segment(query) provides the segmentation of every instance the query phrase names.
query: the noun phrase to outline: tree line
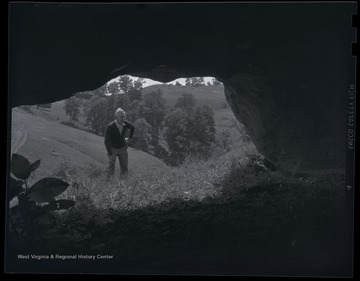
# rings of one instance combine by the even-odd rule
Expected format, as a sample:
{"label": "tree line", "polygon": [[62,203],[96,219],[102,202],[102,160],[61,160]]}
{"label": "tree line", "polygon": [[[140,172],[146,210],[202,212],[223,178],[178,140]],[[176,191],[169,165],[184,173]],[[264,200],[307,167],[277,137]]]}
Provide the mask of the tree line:
{"label": "tree line", "polygon": [[[210,157],[210,147],[214,143],[216,134],[214,114],[211,108],[205,105],[201,106],[197,105],[195,97],[190,94],[183,94],[173,107],[168,106],[161,90],[157,90],[142,95],[143,79],[132,80],[129,76],[125,75],[116,80],[93,91],[79,93],[65,101],[64,109],[72,124],[77,121],[82,108],[86,126],[94,133],[98,135],[104,135],[107,124],[113,120],[116,108],[121,107],[126,111],[127,119],[135,125],[136,129],[131,146],[151,154],[163,160],[169,165],[178,165],[184,162],[186,158],[190,156],[205,159]],[[202,79],[194,78],[188,78],[192,86],[198,86]]]}

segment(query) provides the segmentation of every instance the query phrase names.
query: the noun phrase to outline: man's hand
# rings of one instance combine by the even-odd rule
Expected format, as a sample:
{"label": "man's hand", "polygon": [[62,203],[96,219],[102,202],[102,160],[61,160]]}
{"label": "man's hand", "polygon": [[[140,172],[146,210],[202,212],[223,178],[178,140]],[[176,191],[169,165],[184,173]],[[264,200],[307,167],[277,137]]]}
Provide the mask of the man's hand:
{"label": "man's hand", "polygon": [[127,144],[129,144],[130,143],[132,139],[130,138],[125,138]]}

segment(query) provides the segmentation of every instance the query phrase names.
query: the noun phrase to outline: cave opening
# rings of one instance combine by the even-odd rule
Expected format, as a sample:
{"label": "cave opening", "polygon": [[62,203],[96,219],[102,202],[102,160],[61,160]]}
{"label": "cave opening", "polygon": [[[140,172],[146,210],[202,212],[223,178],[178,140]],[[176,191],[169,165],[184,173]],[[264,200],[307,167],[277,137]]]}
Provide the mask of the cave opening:
{"label": "cave opening", "polygon": [[[76,199],[76,207],[58,218],[61,223],[49,232],[38,232],[40,239],[21,247],[11,244],[9,253],[18,253],[31,248],[42,253],[53,253],[61,248],[64,253],[103,252],[116,258],[106,265],[108,272],[217,274],[350,276],[352,268],[352,173],[352,151],[346,151],[346,136],[349,107],[355,86],[353,75],[354,58],[349,56],[349,47],[354,40],[354,28],[350,27],[354,4],[260,4],[215,3],[204,8],[202,4],[168,5],[150,5],[137,9],[130,5],[88,5],[84,11],[79,5],[20,4],[11,10],[11,34],[9,42],[9,104],[12,109],[11,153],[23,154],[33,164],[41,159],[40,168],[33,172],[32,183],[45,176],[60,178],[70,184],[65,196]],[[117,106],[125,107],[128,118],[136,125],[138,137],[129,147],[129,177],[105,178],[108,160],[104,144],[104,131]],[[169,81],[177,77],[193,78],[200,73],[220,78],[224,85],[171,85],[163,82],[140,89],[135,86],[121,88],[116,81],[108,82],[114,75],[114,68],[121,74],[127,73]],[[8,270],[29,272],[39,269],[39,264],[19,264],[19,258],[10,255],[11,265]],[[281,166],[288,174],[281,173],[266,166],[258,151]],[[220,95],[224,95],[229,104],[210,99],[209,88]],[[80,262],[76,270],[86,272],[100,270],[97,266],[89,267]],[[170,111],[164,110],[163,98],[172,96]],[[242,135],[238,119],[248,128],[248,135]],[[64,271],[73,271],[75,262],[69,267],[62,263]],[[52,264],[44,270],[59,272]],[[217,107],[211,111],[204,104]],[[348,191],[344,201],[344,185]]]}

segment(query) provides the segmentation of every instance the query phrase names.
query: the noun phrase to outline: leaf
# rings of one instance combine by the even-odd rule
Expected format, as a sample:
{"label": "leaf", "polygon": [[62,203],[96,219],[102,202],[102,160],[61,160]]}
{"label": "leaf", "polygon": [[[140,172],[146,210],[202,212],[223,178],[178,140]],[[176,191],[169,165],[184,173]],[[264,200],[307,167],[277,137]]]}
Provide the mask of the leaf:
{"label": "leaf", "polygon": [[31,166],[28,160],[24,156],[17,154],[14,153],[12,156],[11,165],[11,172],[18,178],[24,180],[28,178],[30,176],[31,172]]}
{"label": "leaf", "polygon": [[31,164],[31,172],[34,172],[40,165],[40,161],[41,163],[40,159]]}
{"label": "leaf", "polygon": [[75,204],[76,203],[72,200],[68,200],[62,199],[60,200],[58,200],[50,202],[50,203],[43,207],[44,210],[49,211],[53,211],[65,209],[68,209],[74,206]]}
{"label": "leaf", "polygon": [[50,202],[54,200],[54,197],[60,194],[66,190],[68,188],[69,184],[65,182],[60,179],[54,178],[43,178],[30,187],[28,195],[30,199],[34,201],[39,203],[44,202]]}
{"label": "leaf", "polygon": [[23,190],[23,188],[22,186],[24,182],[20,180],[17,180],[12,177],[10,177],[10,189],[8,194],[9,196],[9,200],[11,200],[15,197],[19,195]]}

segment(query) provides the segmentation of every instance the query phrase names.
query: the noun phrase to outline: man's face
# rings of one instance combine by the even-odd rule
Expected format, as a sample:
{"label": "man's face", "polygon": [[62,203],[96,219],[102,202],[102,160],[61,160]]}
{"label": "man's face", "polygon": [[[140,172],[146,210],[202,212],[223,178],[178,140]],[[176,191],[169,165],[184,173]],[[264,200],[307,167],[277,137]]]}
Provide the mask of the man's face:
{"label": "man's face", "polygon": [[126,118],[126,117],[125,113],[120,112],[120,113],[117,114],[116,119],[119,124],[123,124]]}

